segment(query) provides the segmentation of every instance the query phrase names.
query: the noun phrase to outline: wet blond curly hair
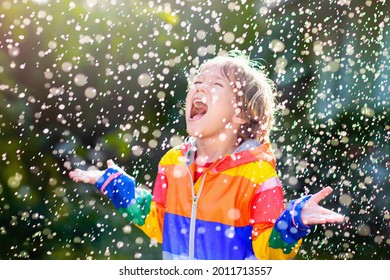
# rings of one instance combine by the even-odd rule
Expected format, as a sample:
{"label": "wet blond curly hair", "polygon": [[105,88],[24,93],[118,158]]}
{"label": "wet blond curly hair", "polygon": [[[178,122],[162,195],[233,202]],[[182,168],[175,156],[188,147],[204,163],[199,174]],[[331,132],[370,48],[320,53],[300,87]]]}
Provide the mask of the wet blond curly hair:
{"label": "wet blond curly hair", "polygon": [[240,109],[240,117],[246,121],[237,132],[238,140],[239,143],[249,139],[257,139],[261,142],[267,141],[269,137],[270,132],[274,125],[276,109],[276,85],[265,73],[264,68],[258,61],[252,60],[245,53],[238,51],[229,52],[225,55],[217,56],[203,63],[198,70],[200,72],[207,68],[217,64],[221,66],[221,74],[230,81],[230,84],[236,94],[237,107]]}

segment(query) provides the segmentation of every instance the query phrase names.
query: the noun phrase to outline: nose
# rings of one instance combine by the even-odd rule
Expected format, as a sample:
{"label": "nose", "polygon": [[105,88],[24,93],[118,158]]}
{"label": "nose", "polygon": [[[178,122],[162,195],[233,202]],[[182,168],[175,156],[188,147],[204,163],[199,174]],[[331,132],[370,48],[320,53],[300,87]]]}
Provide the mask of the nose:
{"label": "nose", "polygon": [[205,95],[206,91],[206,87],[204,86],[200,86],[202,87],[197,87],[196,90],[197,93],[204,93]]}
{"label": "nose", "polygon": [[202,92],[206,93],[206,92],[211,90],[212,88],[212,84],[208,82],[201,82],[203,83],[198,83],[194,85],[196,90],[196,92]]}
{"label": "nose", "polygon": [[192,83],[189,88],[189,92],[196,93],[202,92],[204,93],[206,92],[206,88],[208,88],[203,84],[205,83]]}

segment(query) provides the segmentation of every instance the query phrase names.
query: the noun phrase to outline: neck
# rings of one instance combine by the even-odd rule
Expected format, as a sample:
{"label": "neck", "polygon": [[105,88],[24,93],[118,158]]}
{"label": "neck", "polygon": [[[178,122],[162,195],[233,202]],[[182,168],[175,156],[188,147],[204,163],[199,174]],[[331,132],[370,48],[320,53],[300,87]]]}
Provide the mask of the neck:
{"label": "neck", "polygon": [[197,144],[197,160],[204,163],[208,162],[212,162],[218,159],[227,154],[232,154],[237,147],[237,140],[235,136],[230,139],[225,139],[222,141],[218,138],[219,139],[211,138],[196,138]]}

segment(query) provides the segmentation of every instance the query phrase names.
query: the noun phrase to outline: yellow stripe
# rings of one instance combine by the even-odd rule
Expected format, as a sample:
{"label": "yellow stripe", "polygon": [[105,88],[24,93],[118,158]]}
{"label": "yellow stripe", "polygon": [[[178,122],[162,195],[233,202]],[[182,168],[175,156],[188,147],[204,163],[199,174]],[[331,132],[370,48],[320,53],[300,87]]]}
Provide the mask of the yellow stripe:
{"label": "yellow stripe", "polygon": [[303,240],[299,240],[296,245],[291,251],[289,254],[285,254],[282,249],[278,249],[270,248],[268,244],[269,244],[269,241],[271,233],[273,228],[269,228],[263,232],[252,242],[253,248],[254,251],[257,258],[263,260],[285,260],[294,258],[297,254],[300,246]]}
{"label": "yellow stripe", "polygon": [[159,223],[157,207],[155,202],[151,202],[151,209],[148,215],[145,220],[145,224],[143,226],[139,226],[137,225],[146,235],[152,239],[155,239],[158,243],[162,243],[162,231],[160,227],[160,223]]}
{"label": "yellow stripe", "polygon": [[[260,184],[272,177],[277,177],[277,174],[275,170],[270,163],[264,161],[260,161],[260,162],[253,163],[248,165],[248,164],[234,168],[223,171],[222,173],[231,176],[240,176],[244,177],[253,182],[257,184]],[[257,166],[255,169],[253,165],[251,164],[256,164]]]}
{"label": "yellow stripe", "polygon": [[162,157],[159,164],[160,164],[160,166],[176,164],[184,165],[185,163],[185,158],[186,157],[182,156],[181,150],[177,149],[171,149]]}

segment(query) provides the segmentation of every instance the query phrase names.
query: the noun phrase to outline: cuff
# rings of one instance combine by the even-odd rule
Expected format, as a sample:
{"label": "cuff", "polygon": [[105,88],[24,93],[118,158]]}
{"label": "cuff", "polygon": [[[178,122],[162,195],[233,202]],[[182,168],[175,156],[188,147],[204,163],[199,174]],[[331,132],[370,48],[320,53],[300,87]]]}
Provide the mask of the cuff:
{"label": "cuff", "polygon": [[135,197],[135,187],[136,183],[134,178],[128,175],[122,171],[112,168],[108,168],[103,175],[99,178],[95,184],[98,190],[109,197],[114,204],[117,209],[121,208],[125,208],[132,204]]}
{"label": "cuff", "polygon": [[300,239],[308,235],[313,226],[308,226],[303,223],[301,219],[301,211],[305,204],[308,199],[310,199],[311,195],[309,195],[292,201],[289,205],[287,209],[280,215],[275,224],[275,230],[279,232],[283,241],[289,244],[296,242]]}
{"label": "cuff", "polygon": [[310,226],[308,226],[303,223],[301,217],[301,212],[306,203],[307,200],[311,198],[311,195],[306,195],[308,196],[305,196],[300,199],[293,201],[291,208],[291,210],[292,222],[295,227],[300,230],[306,231],[312,227]]}
{"label": "cuff", "polygon": [[120,175],[124,174],[122,172],[117,170],[113,168],[110,168],[105,171],[105,172],[96,182],[96,184],[95,184],[98,190],[103,194],[107,194],[106,187],[113,181],[111,180],[117,179]]}

